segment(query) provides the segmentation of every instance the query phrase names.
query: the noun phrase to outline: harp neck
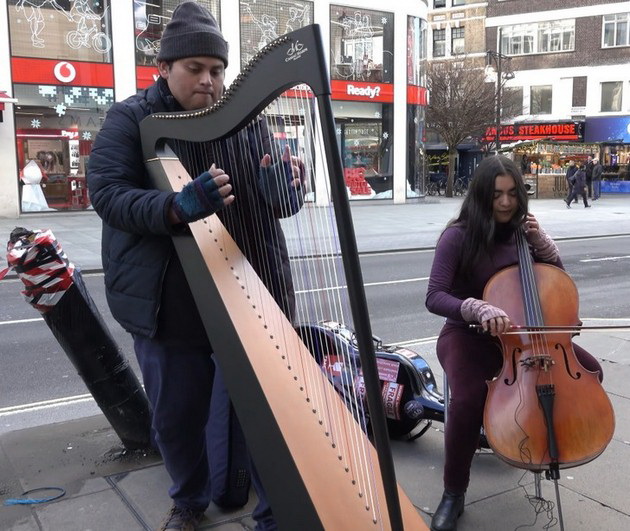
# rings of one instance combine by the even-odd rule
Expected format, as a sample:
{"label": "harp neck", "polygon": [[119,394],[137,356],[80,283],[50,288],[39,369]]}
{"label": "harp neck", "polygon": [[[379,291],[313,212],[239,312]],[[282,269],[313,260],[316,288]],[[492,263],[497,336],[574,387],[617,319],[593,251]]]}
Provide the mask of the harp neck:
{"label": "harp neck", "polygon": [[319,25],[310,25],[285,35],[271,42],[248,63],[216,104],[210,107],[194,111],[151,114],[141,122],[140,129],[145,160],[150,160],[162,154],[166,138],[188,141],[213,141],[232,135],[252,120],[272,101],[289,88],[301,83],[308,84],[316,96],[331,93]]}

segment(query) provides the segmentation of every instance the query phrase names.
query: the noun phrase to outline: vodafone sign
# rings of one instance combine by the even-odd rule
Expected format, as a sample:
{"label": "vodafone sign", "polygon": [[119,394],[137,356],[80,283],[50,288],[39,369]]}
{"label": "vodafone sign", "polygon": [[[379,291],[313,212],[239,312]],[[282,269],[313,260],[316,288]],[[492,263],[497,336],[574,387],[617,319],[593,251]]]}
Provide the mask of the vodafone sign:
{"label": "vodafone sign", "polygon": [[68,62],[63,61],[56,64],[53,70],[53,72],[57,80],[63,83],[71,83],[76,77],[76,69],[72,64]]}
{"label": "vodafone sign", "polygon": [[72,62],[49,59],[40,59],[16,57],[11,59],[13,75],[13,83],[20,83],[83,86],[113,88],[114,84],[113,65],[106,63],[97,63],[76,61]]}

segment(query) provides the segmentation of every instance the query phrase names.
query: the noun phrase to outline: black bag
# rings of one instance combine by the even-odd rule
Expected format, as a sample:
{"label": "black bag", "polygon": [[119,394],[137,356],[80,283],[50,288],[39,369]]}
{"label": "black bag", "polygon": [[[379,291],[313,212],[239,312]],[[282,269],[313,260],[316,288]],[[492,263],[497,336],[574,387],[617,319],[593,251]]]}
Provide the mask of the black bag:
{"label": "black bag", "polygon": [[222,374],[217,363],[216,367],[212,394],[209,425],[208,450],[212,490],[212,501],[218,506],[224,508],[236,508],[244,506],[248,500],[251,481],[250,463],[245,438],[236,415],[223,380]]}

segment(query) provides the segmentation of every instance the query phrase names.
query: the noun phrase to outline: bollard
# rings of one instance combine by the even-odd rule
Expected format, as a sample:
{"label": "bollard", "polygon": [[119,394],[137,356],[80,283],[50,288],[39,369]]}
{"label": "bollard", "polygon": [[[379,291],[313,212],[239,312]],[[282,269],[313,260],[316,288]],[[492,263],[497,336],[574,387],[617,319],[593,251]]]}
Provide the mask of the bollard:
{"label": "bollard", "polygon": [[[9,268],[15,271],[26,287],[22,292],[29,303],[38,310],[82,379],[98,405],[126,448],[130,450],[150,448],[150,408],[146,395],[133,371],[111,335],[84,283],[80,272],[68,259],[51,231],[32,231],[19,227],[11,231],[7,257]],[[0,273],[1,279],[8,270]]]}

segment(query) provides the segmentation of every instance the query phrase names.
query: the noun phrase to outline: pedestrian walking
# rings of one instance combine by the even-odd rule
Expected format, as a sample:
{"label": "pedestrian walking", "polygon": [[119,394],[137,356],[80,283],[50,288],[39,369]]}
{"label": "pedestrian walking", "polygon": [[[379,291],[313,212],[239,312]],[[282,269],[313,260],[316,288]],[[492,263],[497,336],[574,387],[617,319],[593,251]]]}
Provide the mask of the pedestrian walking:
{"label": "pedestrian walking", "polygon": [[574,175],[578,168],[574,160],[570,160],[569,165],[566,172],[567,190],[568,190],[567,195],[571,194],[573,188],[573,184],[575,180]]}
{"label": "pedestrian walking", "polygon": [[577,170],[573,176],[573,183],[572,188],[569,194],[564,200],[567,206],[567,208],[571,208],[571,203],[575,198],[577,201],[577,196],[581,194],[584,204],[585,209],[590,207],[587,200],[587,196],[586,177],[584,165],[580,165]]}
{"label": "pedestrian walking", "polygon": [[585,174],[586,178],[585,180],[587,188],[588,194],[588,198],[591,199],[593,195],[592,189],[593,169],[594,165],[594,161],[592,155],[588,157],[587,162],[585,166]]}

